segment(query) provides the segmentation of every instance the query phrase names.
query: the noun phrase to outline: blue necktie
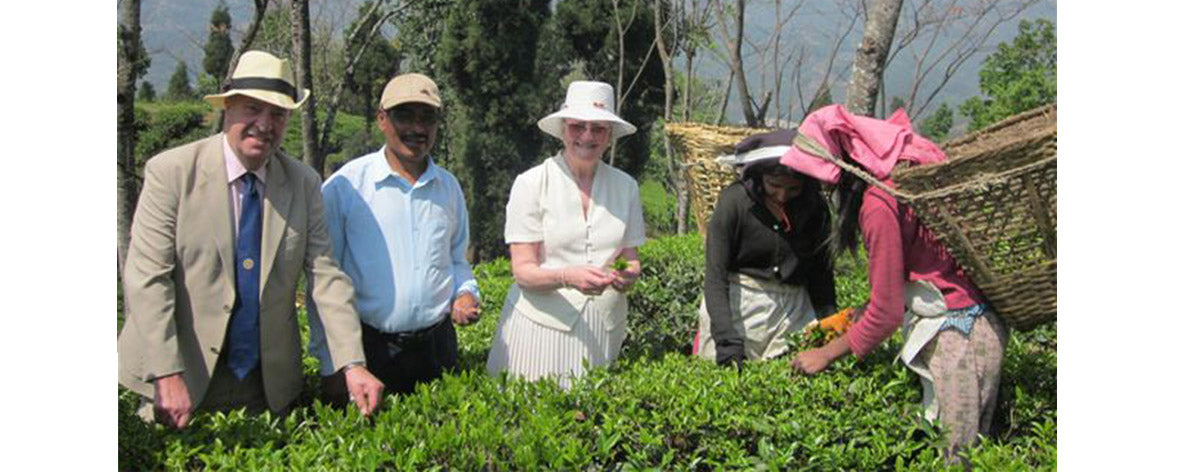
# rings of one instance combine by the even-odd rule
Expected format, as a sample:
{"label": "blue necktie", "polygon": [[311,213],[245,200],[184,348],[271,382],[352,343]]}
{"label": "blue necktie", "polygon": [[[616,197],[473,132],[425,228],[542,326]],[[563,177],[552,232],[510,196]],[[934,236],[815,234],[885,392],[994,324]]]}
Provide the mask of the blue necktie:
{"label": "blue necktie", "polygon": [[235,252],[236,298],[230,322],[228,366],[239,380],[245,378],[259,362],[260,354],[259,296],[261,231],[262,227],[261,200],[257,190],[255,176],[248,172],[242,177],[245,189],[242,199],[240,220]]}

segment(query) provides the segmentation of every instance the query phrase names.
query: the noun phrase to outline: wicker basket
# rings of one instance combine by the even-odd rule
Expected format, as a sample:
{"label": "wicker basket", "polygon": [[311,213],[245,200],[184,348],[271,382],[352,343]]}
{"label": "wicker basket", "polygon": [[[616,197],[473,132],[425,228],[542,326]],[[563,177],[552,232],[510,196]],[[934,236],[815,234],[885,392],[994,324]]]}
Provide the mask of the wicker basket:
{"label": "wicker basket", "polygon": [[705,236],[709,218],[713,211],[720,192],[728,185],[736,181],[737,175],[733,168],[715,161],[718,156],[733,153],[735,145],[748,136],[769,130],[750,128],[719,126],[693,123],[668,123],[664,128],[681,158],[687,174],[690,201],[700,234]]}
{"label": "wicker basket", "polygon": [[[891,174],[897,188],[890,188],[860,170],[842,162],[832,161],[879,187],[911,206],[929,229],[933,231],[988,298],[992,306],[1009,327],[1022,331],[1056,319],[1056,107],[1051,105],[1017,115],[941,146],[949,158],[945,163],[900,169]],[[683,123],[667,125],[666,129],[683,158],[688,171],[692,204],[702,235],[720,190],[735,179],[734,170],[713,161],[719,155],[731,153],[737,141],[764,130]],[[807,150],[813,154],[822,154],[812,147]],[[795,145],[803,145],[798,137]]]}
{"label": "wicker basket", "polygon": [[1050,105],[1014,116],[974,133],[952,141],[943,146],[949,160],[943,163],[900,170],[892,175],[896,186],[927,227],[937,234],[948,250],[968,273],[1009,327],[1021,330],[1056,320],[1056,203],[1056,163],[1057,151],[1056,106]]}

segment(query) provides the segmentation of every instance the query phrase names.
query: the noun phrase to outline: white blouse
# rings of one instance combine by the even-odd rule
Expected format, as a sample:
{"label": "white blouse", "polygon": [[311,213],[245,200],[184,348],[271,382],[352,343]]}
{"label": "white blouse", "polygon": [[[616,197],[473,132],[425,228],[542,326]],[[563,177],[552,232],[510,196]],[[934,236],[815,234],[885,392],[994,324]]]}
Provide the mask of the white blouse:
{"label": "white blouse", "polygon": [[[541,242],[540,267],[547,269],[558,269],[569,266],[586,265],[608,268],[623,249],[637,247],[645,243],[645,227],[637,183],[630,175],[601,161],[596,165],[587,212],[583,217],[581,195],[571,171],[560,152],[516,177],[506,209],[505,239],[508,244]],[[597,297],[588,296],[573,288],[539,291],[520,289],[514,284],[506,302],[506,309],[515,309],[539,324],[565,331],[571,330],[588,301],[593,300],[606,308],[627,301],[616,291],[610,288]]]}

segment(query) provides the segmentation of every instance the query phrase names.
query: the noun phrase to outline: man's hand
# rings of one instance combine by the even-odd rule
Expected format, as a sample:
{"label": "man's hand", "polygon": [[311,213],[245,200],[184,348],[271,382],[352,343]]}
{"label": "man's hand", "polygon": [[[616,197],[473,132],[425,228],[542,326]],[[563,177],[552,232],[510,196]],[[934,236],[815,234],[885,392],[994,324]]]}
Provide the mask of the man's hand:
{"label": "man's hand", "polygon": [[351,401],[353,401],[364,416],[368,416],[375,411],[382,397],[384,386],[382,382],[375,377],[363,366],[357,365],[350,367],[346,367],[344,372],[345,380]]}
{"label": "man's hand", "polygon": [[186,427],[189,422],[193,409],[187,387],[180,373],[158,378],[153,381],[155,388],[153,406],[157,419],[169,426],[179,429]]}
{"label": "man's hand", "polygon": [[481,311],[479,304],[474,295],[469,292],[463,292],[457,297],[453,303],[451,311],[451,316],[454,323],[461,326],[477,322],[480,319]]}

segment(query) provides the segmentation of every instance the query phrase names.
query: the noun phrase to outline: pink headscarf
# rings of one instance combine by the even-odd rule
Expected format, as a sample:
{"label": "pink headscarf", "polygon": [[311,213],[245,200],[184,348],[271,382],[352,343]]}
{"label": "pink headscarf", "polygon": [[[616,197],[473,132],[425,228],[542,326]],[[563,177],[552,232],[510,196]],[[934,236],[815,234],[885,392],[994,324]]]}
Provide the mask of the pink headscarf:
{"label": "pink headscarf", "polygon": [[[924,164],[944,161],[947,157],[934,143],[916,133],[904,109],[898,109],[887,121],[852,114],[841,105],[830,105],[819,109],[807,116],[797,130],[815,140],[832,155],[838,157],[845,151],[851,159],[860,164],[879,180],[886,180],[899,160],[911,161],[917,164]],[[780,159],[780,163],[827,183],[837,183],[842,169],[829,161],[806,152],[795,144]]]}

